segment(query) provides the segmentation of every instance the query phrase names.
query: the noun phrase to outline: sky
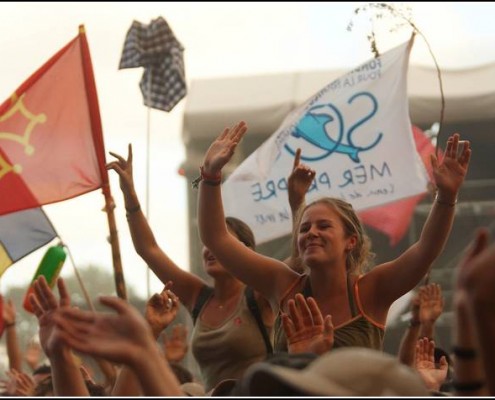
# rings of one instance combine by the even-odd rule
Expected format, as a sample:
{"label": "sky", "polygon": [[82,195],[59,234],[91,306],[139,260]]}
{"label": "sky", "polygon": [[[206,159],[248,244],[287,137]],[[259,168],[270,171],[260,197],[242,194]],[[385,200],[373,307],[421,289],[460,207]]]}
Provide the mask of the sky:
{"label": "sky", "polygon": [[[159,16],[165,18],[184,48],[187,84],[200,79],[328,69],[352,68],[372,57],[366,37],[369,27],[368,14],[354,16],[354,9],[367,3],[353,2],[227,2],[0,2],[0,103],[9,97],[12,92],[55,53],[77,35],[79,25],[84,23],[92,58],[99,101],[106,150],[126,155],[128,142],[133,144],[135,185],[144,209],[148,193],[150,223],[160,246],[180,267],[189,269],[187,218],[186,180],[177,172],[186,155],[182,141],[182,121],[187,108],[187,96],[169,113],[157,110],[149,110],[143,105],[139,84],[143,68],[117,70],[126,34],[134,19],[146,24]],[[412,11],[412,19],[427,39],[442,69],[462,69],[495,62],[495,2],[414,2],[397,4],[408,5]],[[108,228],[101,191],[97,190],[70,200],[43,207],[59,235],[69,248],[77,268],[92,264],[112,272],[111,248],[107,240]],[[145,264],[134,252],[128,229],[117,175],[110,170],[111,190],[117,206],[115,213],[126,285],[144,297],[162,289],[162,283],[151,274],[147,274]],[[28,285],[47,247],[43,247],[9,268],[0,280],[1,291],[12,285]],[[390,33],[388,29],[394,25],[384,20],[376,27],[378,48],[384,51],[407,40],[411,30]],[[417,39],[411,54],[410,64],[433,66],[433,60],[422,39]],[[73,274],[73,265],[67,259],[60,276]],[[149,186],[147,185],[146,158],[150,160]],[[346,28],[353,17],[354,27],[350,33]],[[152,148],[147,155],[147,137]]]}

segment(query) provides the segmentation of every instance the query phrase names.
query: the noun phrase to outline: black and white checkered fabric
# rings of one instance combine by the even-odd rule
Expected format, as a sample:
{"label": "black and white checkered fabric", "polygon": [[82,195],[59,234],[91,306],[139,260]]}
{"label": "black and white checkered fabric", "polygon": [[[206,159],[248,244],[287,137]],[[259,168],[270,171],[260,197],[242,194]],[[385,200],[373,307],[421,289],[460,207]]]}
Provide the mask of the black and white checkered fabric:
{"label": "black and white checkered fabric", "polygon": [[120,62],[119,69],[132,68],[143,66],[145,70],[140,83],[140,87],[144,100],[144,105],[169,112],[187,93],[183,55],[184,49],[173,33],[165,19],[158,17],[147,26],[135,20],[127,33]]}

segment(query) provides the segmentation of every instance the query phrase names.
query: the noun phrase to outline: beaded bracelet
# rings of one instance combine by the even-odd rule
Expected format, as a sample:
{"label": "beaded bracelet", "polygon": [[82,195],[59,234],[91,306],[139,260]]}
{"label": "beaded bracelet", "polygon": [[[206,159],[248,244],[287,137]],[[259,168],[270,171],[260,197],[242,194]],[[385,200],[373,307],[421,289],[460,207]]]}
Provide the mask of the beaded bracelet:
{"label": "beaded bracelet", "polygon": [[192,187],[195,189],[199,188],[198,187],[200,182],[202,181],[206,184],[212,186],[217,186],[221,184],[221,173],[217,175],[210,175],[204,172],[204,169],[202,165],[200,168],[200,176],[193,180],[192,183]]}

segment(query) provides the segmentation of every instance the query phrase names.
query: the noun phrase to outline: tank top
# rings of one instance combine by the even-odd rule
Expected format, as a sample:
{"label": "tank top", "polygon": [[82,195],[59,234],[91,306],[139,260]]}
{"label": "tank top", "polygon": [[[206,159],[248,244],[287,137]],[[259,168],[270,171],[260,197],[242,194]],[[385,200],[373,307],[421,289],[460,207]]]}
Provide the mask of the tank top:
{"label": "tank top", "polygon": [[[267,354],[266,345],[255,318],[248,306],[245,295],[242,295],[233,313],[219,326],[211,327],[202,321],[201,315],[205,307],[202,307],[192,331],[192,352],[200,368],[206,392],[211,390],[216,384],[225,379],[239,379],[251,364],[265,359]],[[264,326],[271,338],[272,336],[272,328]]]}
{"label": "tank top", "polygon": [[[334,331],[334,344],[333,348],[357,346],[358,347],[365,347],[379,350],[383,350],[384,325],[375,322],[364,313],[360,301],[358,287],[358,283],[362,276],[356,280],[352,289],[349,277],[347,278],[349,302],[352,318],[347,322],[337,327]],[[275,332],[274,343],[274,352],[288,352],[287,341],[281,321],[281,312],[279,312],[276,319],[274,328]],[[305,298],[312,296],[310,281],[307,274],[300,276],[289,290],[282,300],[280,310],[282,310],[282,306],[286,300],[292,288],[301,283],[303,288],[301,292]]]}

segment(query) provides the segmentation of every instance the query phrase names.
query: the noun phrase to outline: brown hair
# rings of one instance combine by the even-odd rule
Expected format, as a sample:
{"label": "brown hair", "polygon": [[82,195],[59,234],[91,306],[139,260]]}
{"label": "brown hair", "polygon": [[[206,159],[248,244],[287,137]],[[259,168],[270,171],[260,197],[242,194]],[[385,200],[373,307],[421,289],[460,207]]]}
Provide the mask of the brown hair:
{"label": "brown hair", "polygon": [[371,240],[366,234],[360,221],[351,204],[337,198],[325,197],[312,202],[305,207],[301,207],[298,211],[297,218],[297,222],[294,227],[292,244],[293,248],[293,254],[297,254],[300,260],[298,248],[298,234],[303,214],[308,208],[317,204],[323,204],[331,208],[339,214],[347,237],[355,235],[357,240],[355,246],[348,252],[346,260],[346,266],[348,273],[358,275],[364,272],[369,265],[375,254],[371,252]]}
{"label": "brown hair", "polygon": [[226,223],[229,229],[237,236],[240,241],[253,250],[255,250],[256,245],[254,235],[250,227],[244,222],[234,217],[226,217]]}

